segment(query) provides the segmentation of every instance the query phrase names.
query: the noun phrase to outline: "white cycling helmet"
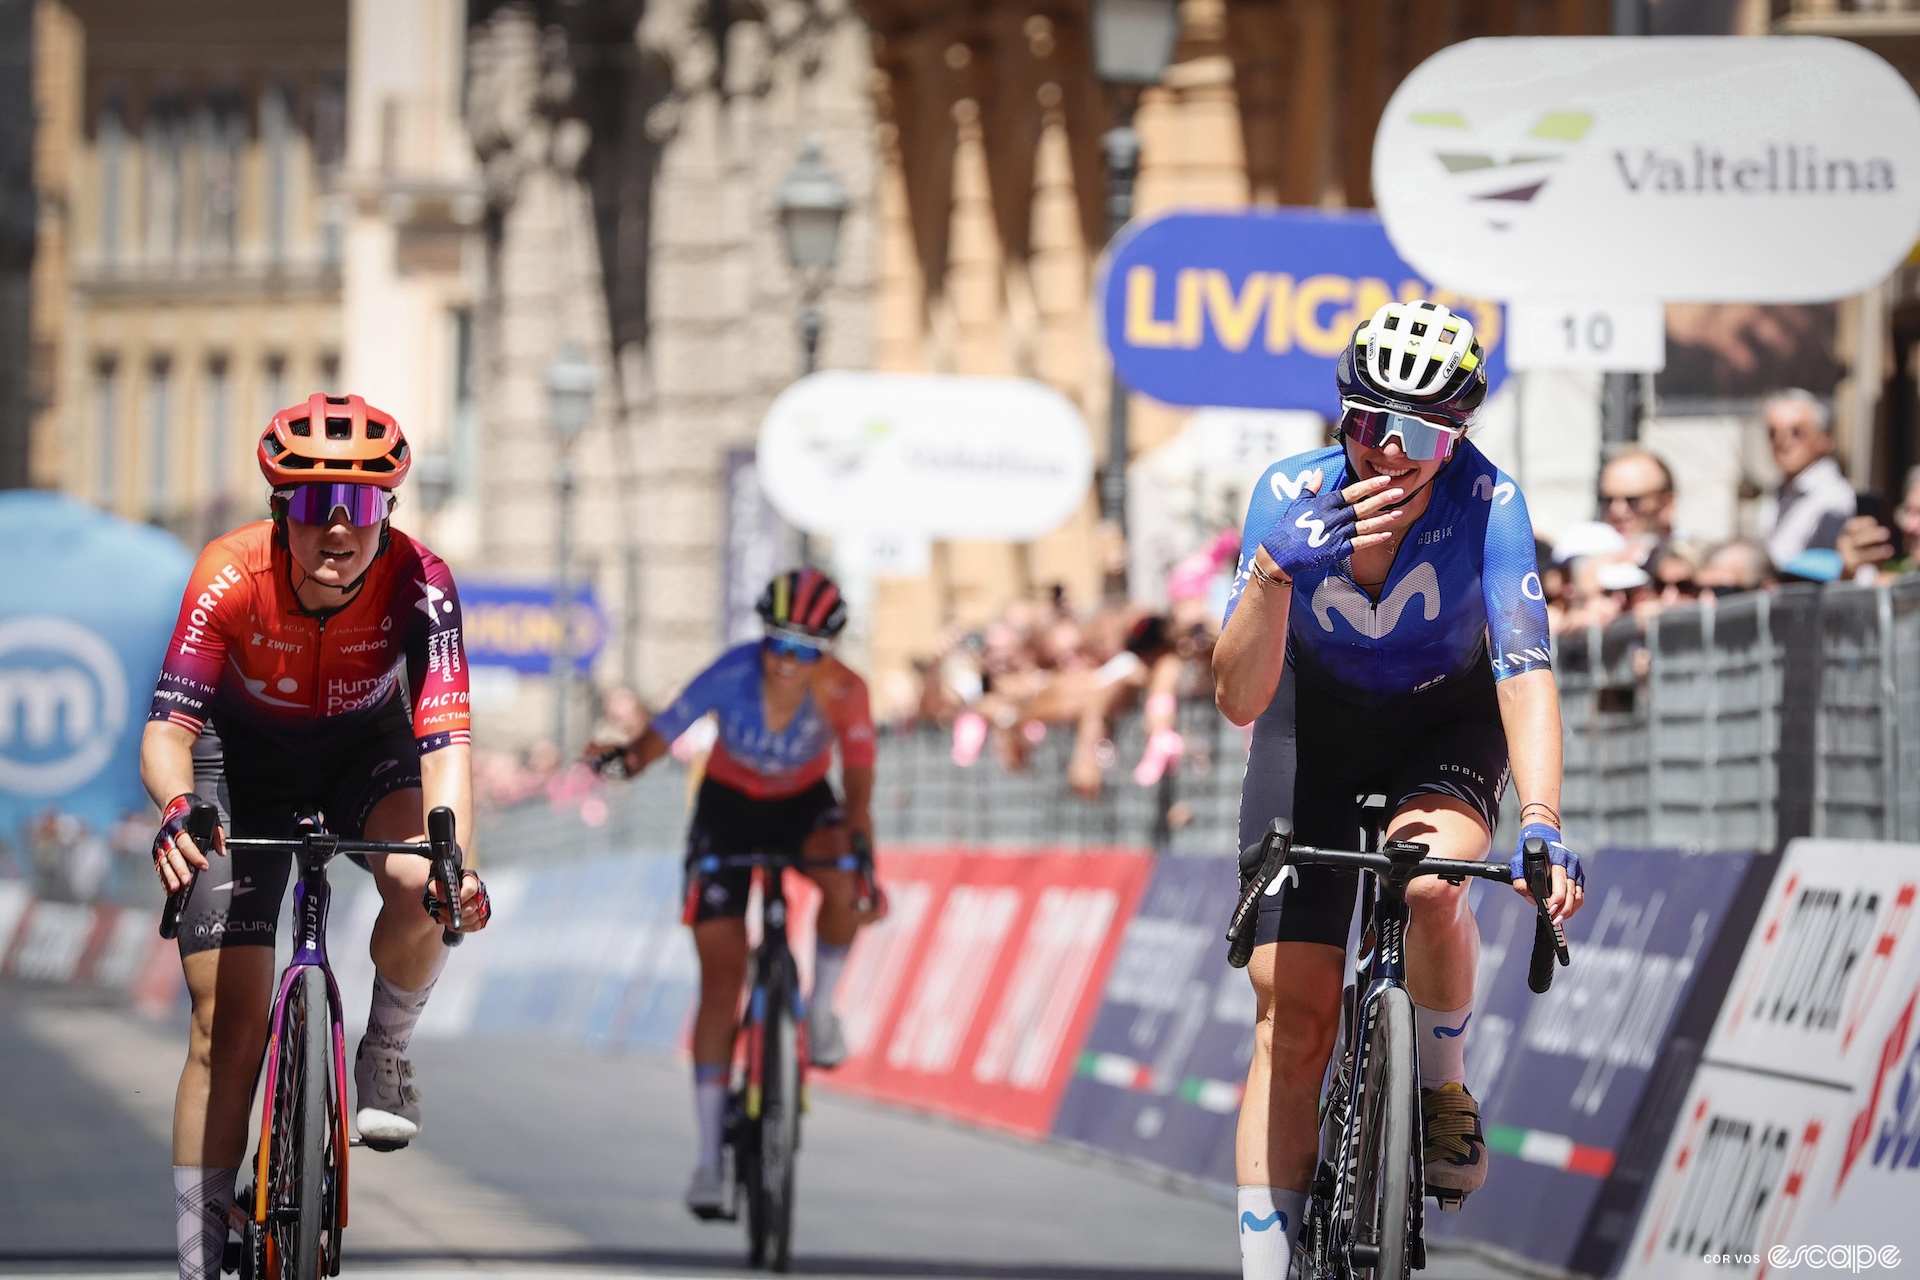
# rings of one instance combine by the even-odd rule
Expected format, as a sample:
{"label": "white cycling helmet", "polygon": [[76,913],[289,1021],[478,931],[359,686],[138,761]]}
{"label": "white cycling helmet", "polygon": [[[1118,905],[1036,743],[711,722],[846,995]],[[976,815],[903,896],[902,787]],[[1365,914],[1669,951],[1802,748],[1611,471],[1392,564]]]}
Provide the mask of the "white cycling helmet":
{"label": "white cycling helmet", "polygon": [[1439,417],[1462,431],[1472,423],[1484,401],[1488,386],[1484,355],[1468,319],[1428,300],[1388,303],[1358,327],[1339,364],[1337,378],[1340,400],[1400,412]]}

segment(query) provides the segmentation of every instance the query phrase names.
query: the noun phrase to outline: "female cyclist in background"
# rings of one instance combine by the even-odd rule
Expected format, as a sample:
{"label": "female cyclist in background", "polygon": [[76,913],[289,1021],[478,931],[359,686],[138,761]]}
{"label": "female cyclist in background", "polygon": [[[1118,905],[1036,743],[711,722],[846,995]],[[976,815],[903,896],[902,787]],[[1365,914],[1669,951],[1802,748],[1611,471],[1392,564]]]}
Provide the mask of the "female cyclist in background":
{"label": "female cyclist in background", "polygon": [[[699,1156],[685,1199],[698,1217],[717,1216],[727,1203],[729,1186],[722,1162],[723,1118],[748,949],[745,919],[752,871],[744,867],[705,874],[695,868],[699,858],[782,850],[823,862],[847,854],[853,834],[870,841],[875,740],[866,683],[830,653],[848,615],[839,587],[814,568],[781,573],[768,584],[756,607],[765,625],[765,638],[728,649],[619,753],[630,776],[666,755],[674,739],[711,712],[719,731],[698,794],[687,843],[687,924],[692,927],[701,967],[701,991],[692,1040]],[[854,936],[881,908],[859,910],[855,873],[825,866],[806,871],[822,890],[808,1019],[809,1058],[816,1067],[836,1067],[848,1053],[832,998]],[[827,781],[836,740],[841,758],[845,806]],[[587,749],[590,762],[605,759],[613,746],[599,743]]]}

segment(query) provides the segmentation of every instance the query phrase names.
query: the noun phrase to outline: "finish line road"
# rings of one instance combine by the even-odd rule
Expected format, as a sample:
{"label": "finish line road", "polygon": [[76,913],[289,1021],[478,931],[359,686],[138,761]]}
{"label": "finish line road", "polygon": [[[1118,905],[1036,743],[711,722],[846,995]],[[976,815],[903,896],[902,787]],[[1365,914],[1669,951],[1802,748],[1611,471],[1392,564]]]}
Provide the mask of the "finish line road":
{"label": "finish line road", "polygon": [[[404,1270],[413,1278],[509,1275],[519,1280],[579,1280],[584,1274],[713,1277],[746,1274],[742,1228],[694,1221],[679,1203],[692,1152],[690,1089],[685,1068],[660,1056],[605,1053],[569,1043],[518,1040],[416,1043],[414,1056],[426,1106],[423,1137],[399,1154],[354,1153],[345,1271]],[[1239,1275],[1230,1205],[1168,1189],[1105,1163],[815,1091],[800,1160],[794,1271],[853,1277],[952,1277],[969,1280],[1230,1280]],[[0,983],[0,1055],[9,1084],[0,1094],[0,1274],[173,1275],[168,1132],[185,1031],[58,992]],[[1507,1274],[1453,1253],[1422,1274],[1435,1280],[1490,1280]]]}

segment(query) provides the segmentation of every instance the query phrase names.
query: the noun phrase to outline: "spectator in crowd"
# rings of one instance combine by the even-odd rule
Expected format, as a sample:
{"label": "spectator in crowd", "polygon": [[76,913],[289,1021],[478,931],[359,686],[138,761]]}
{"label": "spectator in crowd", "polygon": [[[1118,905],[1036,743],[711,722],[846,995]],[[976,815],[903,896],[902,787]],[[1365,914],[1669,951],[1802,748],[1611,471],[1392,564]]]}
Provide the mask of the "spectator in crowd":
{"label": "spectator in crowd", "polygon": [[1635,562],[1648,567],[1672,538],[1675,492],[1671,470],[1661,457],[1643,449],[1632,449],[1612,457],[1601,470],[1598,489],[1599,518],[1622,536]]}
{"label": "spectator in crowd", "polygon": [[1705,561],[1695,578],[1700,595],[1709,599],[1722,598],[1776,585],[1777,576],[1764,544],[1750,539],[1734,539],[1718,547]]}
{"label": "spectator in crowd", "polygon": [[1897,557],[1882,566],[1885,572],[1895,574],[1913,573],[1920,567],[1920,465],[1916,465],[1907,473],[1901,502],[1894,512],[1894,520],[1900,535],[1900,543]]}
{"label": "spectator in crowd", "polygon": [[1791,389],[1769,398],[1764,409],[1771,453],[1783,479],[1777,489],[1763,501],[1761,525],[1766,554],[1774,566],[1787,565],[1809,549],[1835,550],[1846,522],[1856,514],[1856,499],[1853,489],[1832,455],[1831,414],[1827,406],[1805,390]]}

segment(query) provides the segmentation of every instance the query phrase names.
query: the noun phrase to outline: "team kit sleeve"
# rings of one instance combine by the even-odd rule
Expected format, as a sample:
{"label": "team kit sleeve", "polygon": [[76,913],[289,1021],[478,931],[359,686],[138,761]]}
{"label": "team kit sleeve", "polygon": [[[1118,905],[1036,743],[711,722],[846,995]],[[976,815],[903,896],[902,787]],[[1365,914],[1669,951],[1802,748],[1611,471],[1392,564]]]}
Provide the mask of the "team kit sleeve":
{"label": "team kit sleeve", "polygon": [[207,721],[228,652],[231,619],[247,610],[245,579],[235,550],[218,540],[206,546],[192,572],[160,672],[148,717],[149,721],[166,721],[198,735]]}
{"label": "team kit sleeve", "polygon": [[1250,577],[1255,554],[1265,536],[1278,522],[1282,514],[1295,500],[1306,495],[1305,480],[1312,471],[1320,470],[1323,484],[1339,484],[1343,460],[1338,449],[1324,449],[1281,460],[1269,467],[1253,490],[1243,528],[1239,562],[1224,610],[1222,624],[1231,619]]}
{"label": "team kit sleeve", "polygon": [[843,670],[832,721],[839,744],[843,768],[872,768],[876,761],[876,735],[872,718],[869,693],[865,681],[850,670]]}
{"label": "team kit sleeve", "polygon": [[672,703],[652,717],[648,728],[670,744],[680,737],[696,721],[718,707],[718,689],[722,681],[721,669],[730,655],[724,655],[721,659],[703,671],[688,684]]}
{"label": "team kit sleeve", "polygon": [[414,734],[422,755],[447,747],[471,744],[471,711],[467,663],[464,652],[462,620],[456,587],[450,569],[437,557],[422,551],[421,602],[395,602],[407,612],[410,629],[406,660],[409,687],[414,693]]}
{"label": "team kit sleeve", "polygon": [[1485,537],[1481,575],[1490,653],[1496,681],[1551,666],[1551,642],[1543,588],[1538,570],[1534,533],[1524,496],[1508,476],[1497,472]]}

